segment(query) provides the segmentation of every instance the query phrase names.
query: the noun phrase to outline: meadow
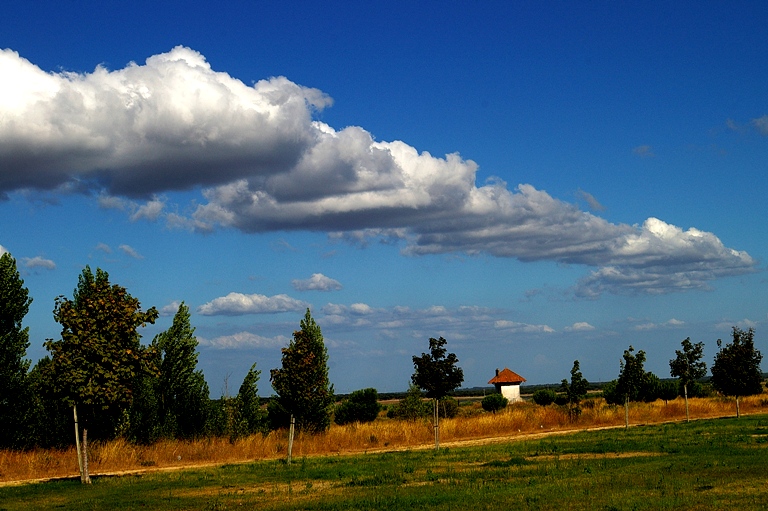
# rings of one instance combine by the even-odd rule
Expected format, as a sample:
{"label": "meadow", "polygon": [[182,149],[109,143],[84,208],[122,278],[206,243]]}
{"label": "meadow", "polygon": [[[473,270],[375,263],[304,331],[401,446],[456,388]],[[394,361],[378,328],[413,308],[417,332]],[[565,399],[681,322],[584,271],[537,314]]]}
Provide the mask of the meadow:
{"label": "meadow", "polygon": [[[91,475],[98,475],[180,469],[186,467],[242,463],[258,460],[285,459],[287,452],[287,435],[284,430],[236,439],[220,438],[206,438],[192,441],[162,440],[150,445],[139,445],[120,439],[107,442],[93,442],[89,450]],[[624,422],[624,408],[606,404],[602,398],[591,398],[584,401],[582,415],[573,422],[564,408],[553,405],[542,407],[529,402],[515,404],[496,414],[483,412],[478,402],[464,402],[456,418],[440,420],[441,446],[449,447],[469,442],[482,443],[506,441],[535,434],[547,434],[567,431],[622,426]],[[408,421],[386,419],[383,414],[373,423],[338,426],[334,424],[326,433],[317,435],[297,435],[293,449],[293,458],[361,453],[369,453],[432,448],[434,440],[432,423],[428,420]],[[75,452],[73,448],[61,450],[0,451],[0,483],[74,477],[79,473]],[[684,399],[680,398],[668,402],[630,403],[630,425],[647,424],[685,420]],[[689,399],[691,417],[695,419],[721,417],[735,415],[735,404],[732,398],[711,397]],[[740,399],[742,414],[768,413],[768,393]]]}
{"label": "meadow", "polygon": [[556,434],[541,436],[531,435],[480,445],[444,448],[439,451],[414,449],[349,455],[302,456],[289,465],[277,458],[218,466],[113,477],[95,477],[92,485],[84,486],[74,479],[0,487],[0,510],[39,509],[205,509],[212,510],[243,509],[281,510],[286,509],[338,510],[357,509],[392,509],[557,510],[764,509],[768,498],[766,463],[768,456],[768,414],[758,414],[741,417],[677,422]]}

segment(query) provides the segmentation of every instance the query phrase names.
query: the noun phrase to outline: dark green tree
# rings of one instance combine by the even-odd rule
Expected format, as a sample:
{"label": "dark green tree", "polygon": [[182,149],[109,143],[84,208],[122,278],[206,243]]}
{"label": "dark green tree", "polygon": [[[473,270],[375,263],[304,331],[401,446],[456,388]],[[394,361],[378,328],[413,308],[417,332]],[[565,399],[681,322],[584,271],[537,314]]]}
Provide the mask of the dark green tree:
{"label": "dark green tree", "polygon": [[321,432],[327,430],[330,425],[332,407],[334,403],[334,390],[328,376],[328,357],[321,330],[307,309],[304,319],[300,323],[301,329],[294,332],[288,347],[282,349],[282,368],[270,370],[270,378],[273,388],[277,395],[271,400],[268,408],[270,425],[274,428],[288,426],[291,415],[295,418],[296,427],[301,430],[312,432]]}
{"label": "dark green tree", "polygon": [[28,311],[32,300],[17,269],[15,259],[5,251],[0,257],[0,447],[22,447],[25,442],[25,417],[29,410],[29,398],[26,378],[31,363],[25,358],[29,342],[28,327],[23,327],[22,322]]}
{"label": "dark green tree", "polygon": [[260,398],[258,394],[258,382],[260,377],[261,371],[256,369],[256,363],[254,363],[249,370],[244,379],[239,389],[236,399],[239,422],[242,434],[248,435],[264,431],[265,427],[265,414],[260,405]]}
{"label": "dark green tree", "polygon": [[739,397],[762,393],[762,389],[760,364],[762,360],[762,355],[754,346],[754,328],[749,328],[746,332],[734,326],[732,330],[732,342],[722,347],[722,340],[717,340],[719,351],[716,355],[711,369],[712,373],[712,383],[715,389],[725,395],[736,397],[736,404],[737,418],[740,417]]}
{"label": "dark green tree", "polygon": [[439,449],[439,426],[438,401],[452,391],[459,387],[463,381],[463,370],[457,366],[459,358],[453,353],[448,354],[445,346],[448,342],[441,336],[439,339],[429,338],[430,353],[424,353],[420,356],[413,356],[414,372],[412,379],[413,384],[424,390],[427,397],[433,400],[434,408],[435,449]]}
{"label": "dark green tree", "polygon": [[194,334],[195,330],[191,325],[189,308],[182,301],[174,317],[172,326],[167,330],[159,334],[153,339],[152,346],[159,355],[159,374],[156,390],[160,425],[163,435],[174,438],[191,438],[201,435],[204,431],[208,411],[209,389],[201,370],[197,370],[198,354],[198,342]]}
{"label": "dark green tree", "polygon": [[334,423],[341,425],[357,422],[364,423],[374,421],[378,416],[381,406],[378,401],[378,393],[373,387],[354,391],[341,403],[336,408],[334,415]]}
{"label": "dark green tree", "polygon": [[676,358],[669,361],[670,369],[670,373],[672,377],[677,377],[684,390],[684,394],[686,411],[686,421],[690,422],[688,399],[688,387],[694,382],[706,376],[706,364],[703,360],[703,341],[693,344],[689,337],[681,342],[682,350],[675,350]]}
{"label": "dark green tree", "polygon": [[[149,351],[141,345],[138,328],[148,323],[153,323],[159,314],[154,307],[145,312],[141,311],[140,303],[121,286],[110,284],[107,272],[98,268],[95,276],[87,265],[80,276],[72,300],[60,295],[55,301],[54,318],[62,327],[61,340],[46,340],[45,346],[51,353],[53,374],[64,401],[73,408],[76,426],[79,407],[83,428],[83,441],[81,473],[83,483],[90,482],[87,464],[87,433],[90,424],[98,425],[103,416],[121,417],[131,405],[137,375],[141,373],[151,361]],[[102,431],[103,436],[115,435],[115,431]],[[79,445],[79,433],[76,437]]]}
{"label": "dark green tree", "polygon": [[495,413],[506,408],[508,404],[508,399],[501,394],[497,393],[493,393],[484,397],[481,402],[483,410]]}
{"label": "dark green tree", "polygon": [[546,406],[554,403],[557,397],[557,393],[552,389],[547,388],[543,389],[539,389],[533,392],[532,399],[537,405]]}
{"label": "dark green tree", "polygon": [[625,427],[628,428],[629,420],[628,409],[630,401],[638,401],[642,399],[642,394],[647,385],[648,378],[647,374],[644,370],[644,364],[646,359],[645,352],[641,350],[634,354],[634,349],[631,345],[629,349],[624,351],[623,359],[620,363],[620,372],[616,387],[616,393],[622,397],[625,407]]}
{"label": "dark green tree", "polygon": [[572,368],[570,372],[571,376],[570,384],[566,379],[561,380],[561,388],[565,397],[571,419],[575,419],[581,414],[580,401],[586,397],[589,384],[587,380],[583,378],[580,368],[579,361],[575,360]]}
{"label": "dark green tree", "polygon": [[432,408],[423,398],[422,392],[419,387],[411,382],[404,398],[400,400],[397,404],[392,406],[388,411],[387,416],[393,418],[414,421],[421,418],[429,416],[433,412]]}

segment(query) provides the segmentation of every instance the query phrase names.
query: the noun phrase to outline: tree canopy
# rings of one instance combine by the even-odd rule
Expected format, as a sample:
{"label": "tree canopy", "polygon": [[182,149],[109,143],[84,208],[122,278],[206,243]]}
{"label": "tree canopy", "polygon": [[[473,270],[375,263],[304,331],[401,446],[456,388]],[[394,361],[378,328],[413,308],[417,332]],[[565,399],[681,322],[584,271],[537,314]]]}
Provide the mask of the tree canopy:
{"label": "tree canopy", "polygon": [[301,329],[294,332],[288,347],[282,349],[282,368],[270,370],[270,379],[277,396],[269,403],[269,420],[272,427],[282,427],[287,425],[291,415],[295,418],[297,428],[312,432],[326,431],[330,425],[330,418],[334,397],[334,390],[328,376],[328,357],[321,330],[307,308],[305,316],[300,323]]}
{"label": "tree canopy", "polygon": [[460,386],[463,382],[463,370],[457,366],[459,358],[453,353],[447,354],[445,346],[447,342],[442,336],[438,339],[430,338],[429,343],[430,353],[424,353],[420,356],[413,356],[413,362],[415,370],[412,376],[412,381],[416,386],[425,391],[428,398],[439,400]]}
{"label": "tree canopy", "polygon": [[98,268],[95,276],[87,265],[80,276],[72,300],[62,296],[57,297],[54,310],[54,318],[62,327],[61,340],[47,340],[45,346],[51,353],[54,374],[63,398],[68,405],[88,405],[95,409],[108,409],[113,406],[126,407],[132,402],[135,378],[149,358],[146,349],[141,345],[138,328],[148,323],[154,323],[159,312],[153,307],[143,313],[137,299],[131,296],[124,287],[110,284],[108,273]]}
{"label": "tree canopy", "polygon": [[8,447],[19,446],[23,438],[22,429],[23,417],[26,407],[26,377],[31,363],[25,358],[29,342],[28,327],[23,327],[22,322],[28,311],[32,300],[17,269],[15,259],[6,251],[0,257],[0,446]]}
{"label": "tree canopy", "polygon": [[688,389],[689,385],[697,380],[706,376],[706,364],[703,360],[703,341],[693,344],[688,337],[681,342],[682,350],[675,350],[676,358],[669,361],[670,369],[670,375],[678,378],[683,387],[684,395],[686,406],[686,417],[689,421],[688,396]]}
{"label": "tree canopy", "polygon": [[762,392],[760,364],[762,360],[762,355],[754,346],[754,329],[750,328],[746,331],[734,326],[732,330],[732,342],[724,346],[719,338],[717,344],[720,349],[716,355],[711,369],[713,388],[727,396],[735,396],[737,400],[737,416],[740,415],[738,404],[738,397],[758,394]]}

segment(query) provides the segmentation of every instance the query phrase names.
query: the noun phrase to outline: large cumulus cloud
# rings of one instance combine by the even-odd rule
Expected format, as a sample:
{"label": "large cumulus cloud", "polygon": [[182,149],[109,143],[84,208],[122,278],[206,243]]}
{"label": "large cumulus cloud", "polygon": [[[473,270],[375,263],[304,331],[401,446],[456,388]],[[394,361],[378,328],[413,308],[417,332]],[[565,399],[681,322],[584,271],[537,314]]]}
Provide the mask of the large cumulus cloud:
{"label": "large cumulus cloud", "polygon": [[[123,204],[124,209],[128,209],[137,220],[165,218],[169,225],[186,226],[203,231],[224,227],[250,233],[274,230],[314,230],[361,240],[385,236],[403,243],[405,252],[413,255],[476,252],[525,260],[583,264],[595,269],[575,285],[576,295],[597,296],[604,292],[652,292],[705,288],[712,279],[755,271],[756,262],[748,254],[725,247],[715,235],[692,228],[685,230],[653,218],[634,225],[614,224],[524,183],[512,188],[499,179],[476,184],[477,164],[452,153],[441,158],[420,151],[401,141],[377,141],[362,127],[347,127],[339,130],[317,120],[313,114],[331,104],[329,96],[281,77],[258,81],[251,87],[225,73],[214,71],[202,55],[183,46],[113,72],[98,66],[92,73],[47,73],[10,50],[0,51],[0,195],[22,189],[97,191],[103,204]],[[157,197],[172,190],[201,189],[203,198],[188,216],[165,211],[166,201]],[[146,200],[144,205],[124,208],[125,201]]]}

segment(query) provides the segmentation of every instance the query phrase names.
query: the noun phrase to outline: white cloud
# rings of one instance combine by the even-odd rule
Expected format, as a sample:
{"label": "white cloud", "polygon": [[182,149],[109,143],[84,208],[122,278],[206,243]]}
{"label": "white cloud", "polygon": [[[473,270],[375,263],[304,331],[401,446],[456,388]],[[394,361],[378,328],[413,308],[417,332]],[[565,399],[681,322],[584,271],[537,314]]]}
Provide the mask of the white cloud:
{"label": "white cloud", "polygon": [[756,118],[751,121],[753,127],[757,130],[763,135],[768,136],[768,115],[763,115],[762,117]]}
{"label": "white cloud", "polygon": [[595,330],[595,327],[587,322],[577,322],[572,325],[564,328],[565,331],[570,332],[578,332],[591,331]]}
{"label": "white cloud", "polygon": [[102,242],[100,242],[96,245],[95,250],[103,252],[107,254],[111,254],[112,250],[110,246]]}
{"label": "white cloud", "polygon": [[[527,261],[550,261],[596,268],[573,289],[578,297],[596,297],[603,293],[657,293],[706,288],[711,280],[755,271],[756,263],[747,253],[726,248],[715,235],[692,228],[686,231],[650,217],[641,226],[611,223],[525,183],[511,189],[498,178],[476,185],[477,165],[455,153],[438,158],[400,141],[376,141],[364,128],[352,126],[339,130],[313,119],[314,114],[332,103],[325,94],[278,76],[249,86],[225,73],[214,71],[202,55],[188,48],[179,47],[113,72],[98,66],[92,73],[45,72],[11,50],[0,50],[0,74],[4,77],[0,99],[0,194],[19,189],[98,191],[101,206],[125,210],[131,219],[164,220],[166,225],[204,232],[219,228],[235,228],[247,233],[283,230],[313,230],[364,243],[372,239],[403,245],[406,254],[484,253]],[[204,199],[189,216],[170,211],[159,193],[202,187]],[[580,196],[599,212],[601,204],[584,191]],[[636,155],[653,155],[650,146],[637,146]],[[759,117],[752,124],[759,129],[768,122]],[[132,199],[153,197],[143,204]]]}
{"label": "white cloud", "polygon": [[279,335],[275,337],[265,337],[244,331],[235,334],[217,337],[212,339],[198,338],[200,345],[213,348],[222,349],[266,348],[276,348],[286,346],[289,342],[289,338]]}
{"label": "white cloud", "polygon": [[22,258],[23,263],[26,268],[41,268],[51,270],[55,269],[56,265],[54,261],[40,257],[41,256],[37,256],[33,258]]}
{"label": "white cloud", "polygon": [[654,157],[655,155],[651,146],[649,145],[641,145],[633,148],[633,153],[641,158],[645,158]]}
{"label": "white cloud", "polygon": [[181,302],[177,301],[173,301],[159,309],[159,315],[165,317],[170,316],[174,316],[178,311]]}
{"label": "white cloud", "polygon": [[663,323],[655,323],[649,322],[636,325],[632,329],[638,331],[643,331],[659,329],[664,328],[673,328],[683,326],[686,322],[673,318]]}
{"label": "white cloud", "polygon": [[295,311],[302,311],[310,305],[305,302],[301,301],[284,294],[277,295],[269,297],[261,294],[252,294],[248,295],[234,292],[226,296],[217,298],[199,307],[196,312],[203,315],[221,315],[232,316],[252,314],[265,314]]}
{"label": "white cloud", "polygon": [[742,330],[754,329],[758,326],[758,322],[753,321],[746,318],[739,321],[732,322],[728,321],[723,321],[717,324],[715,328],[719,330],[726,330],[731,331],[734,326]]}
{"label": "white cloud", "polygon": [[517,333],[553,333],[556,331],[547,325],[535,325],[505,320],[497,320],[494,324],[495,328],[509,331]]}
{"label": "white cloud", "polygon": [[134,248],[126,244],[121,244],[118,248],[127,255],[135,259],[143,259],[143,256],[137,252]]}
{"label": "white cloud", "polygon": [[292,282],[292,286],[298,291],[316,290],[321,291],[334,291],[342,289],[341,283],[320,273],[315,273],[308,279],[300,280],[295,278]]}
{"label": "white cloud", "polygon": [[367,315],[373,313],[374,311],[369,305],[362,303],[355,303],[350,305],[350,309],[354,314],[363,315]]}

